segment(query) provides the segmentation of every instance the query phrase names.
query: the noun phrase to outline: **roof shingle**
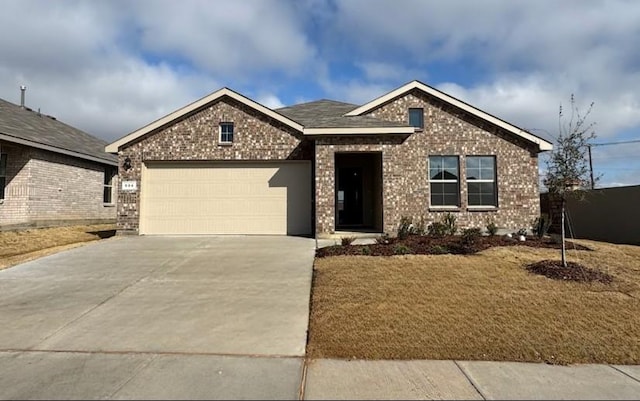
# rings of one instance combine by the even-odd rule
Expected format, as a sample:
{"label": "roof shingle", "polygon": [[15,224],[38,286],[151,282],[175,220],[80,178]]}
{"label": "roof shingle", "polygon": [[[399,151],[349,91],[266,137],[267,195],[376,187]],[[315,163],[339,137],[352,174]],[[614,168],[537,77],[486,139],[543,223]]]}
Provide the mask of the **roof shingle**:
{"label": "roof shingle", "polygon": [[346,116],[344,115],[360,106],[357,105],[323,99],[324,100],[315,101],[277,109],[275,111],[296,122],[302,125],[306,128],[366,128],[389,127],[408,127],[408,124],[383,120],[368,116]]}
{"label": "roof shingle", "polygon": [[106,142],[78,129],[61,122],[53,118],[28,109],[24,109],[19,106],[0,98],[0,132],[7,141],[11,141],[11,137],[18,140],[27,141],[35,145],[39,144],[62,150],[67,154],[71,151],[76,157],[91,159],[98,159],[108,164],[115,164],[117,157],[105,152]]}

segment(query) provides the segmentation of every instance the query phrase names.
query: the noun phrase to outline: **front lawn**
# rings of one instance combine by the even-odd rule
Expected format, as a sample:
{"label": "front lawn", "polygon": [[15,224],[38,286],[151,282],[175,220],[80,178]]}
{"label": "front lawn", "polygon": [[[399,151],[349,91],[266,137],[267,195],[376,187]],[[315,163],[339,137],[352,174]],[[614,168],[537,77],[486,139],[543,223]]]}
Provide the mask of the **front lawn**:
{"label": "front lawn", "polygon": [[471,255],[409,255],[385,257],[361,256],[334,256],[315,259],[308,353],[313,358],[497,360],[560,363],[603,363],[640,364],[640,247],[608,244],[590,241],[578,241],[593,250],[569,250],[569,260],[613,277],[613,282],[578,282],[548,278],[528,271],[526,266],[539,261],[559,258],[559,250],[524,246],[493,247]]}
{"label": "front lawn", "polygon": [[58,252],[67,248],[78,246],[84,243],[110,237],[115,235],[115,224],[99,224],[97,225],[88,225],[42,228],[36,228],[24,230],[0,231],[0,270],[21,263]]}

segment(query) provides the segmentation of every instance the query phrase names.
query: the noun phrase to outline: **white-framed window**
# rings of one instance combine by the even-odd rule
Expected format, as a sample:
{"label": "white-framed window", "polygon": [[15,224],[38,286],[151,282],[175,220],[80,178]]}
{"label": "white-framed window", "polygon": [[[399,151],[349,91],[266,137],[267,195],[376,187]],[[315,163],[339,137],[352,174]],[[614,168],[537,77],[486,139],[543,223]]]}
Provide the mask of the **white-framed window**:
{"label": "white-framed window", "polygon": [[222,122],[219,126],[219,143],[224,144],[229,144],[233,143],[234,129],[234,123],[230,122]]}
{"label": "white-framed window", "polygon": [[103,195],[103,204],[113,204],[114,192],[114,188],[113,184],[114,182],[114,178],[116,174],[116,169],[112,167],[105,167],[104,172]]}
{"label": "white-framed window", "polygon": [[495,156],[466,156],[466,173],[468,204],[471,207],[497,207],[496,165],[496,160]]}
{"label": "white-framed window", "polygon": [[4,200],[5,198],[6,177],[7,175],[7,156],[9,156],[5,153],[0,153],[0,200]]}
{"label": "white-framed window", "polygon": [[423,129],[424,127],[424,109],[422,108],[409,108],[409,125],[419,129]]}
{"label": "white-framed window", "polygon": [[460,207],[459,164],[458,156],[429,156],[429,171],[430,193],[430,205],[434,207]]}

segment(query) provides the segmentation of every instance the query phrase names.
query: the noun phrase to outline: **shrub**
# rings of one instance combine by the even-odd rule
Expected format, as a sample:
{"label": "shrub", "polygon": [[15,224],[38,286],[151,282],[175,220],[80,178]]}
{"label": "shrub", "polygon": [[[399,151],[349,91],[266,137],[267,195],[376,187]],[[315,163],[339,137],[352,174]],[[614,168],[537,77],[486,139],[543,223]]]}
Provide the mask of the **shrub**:
{"label": "shrub", "polygon": [[354,236],[347,236],[345,237],[341,237],[341,245],[344,246],[348,246],[352,244],[356,239],[356,237]]}
{"label": "shrub", "polygon": [[412,218],[410,217],[402,216],[400,220],[399,226],[398,229],[398,238],[403,239],[407,237],[411,234],[413,229]]}
{"label": "shrub", "polygon": [[361,251],[362,255],[370,255],[371,253],[371,249],[367,246],[365,246],[361,248]]}
{"label": "shrub", "polygon": [[434,246],[430,248],[430,253],[436,255],[449,253],[449,249],[447,247],[440,245],[434,245]]}
{"label": "shrub", "polygon": [[442,218],[441,222],[444,224],[445,228],[445,234],[448,235],[455,235],[457,231],[456,216],[449,212],[447,212]]}
{"label": "shrub", "polygon": [[527,229],[525,228],[521,228],[515,233],[519,236],[526,236],[527,234]]}
{"label": "shrub", "polygon": [[486,229],[488,233],[490,236],[494,236],[497,234],[498,228],[497,226],[493,220],[488,220],[487,222]]}
{"label": "shrub", "polygon": [[414,227],[413,226],[412,234],[420,235],[421,236],[426,234],[427,232],[427,224],[426,220],[424,216],[421,216],[418,222],[417,221]]}
{"label": "shrub", "polygon": [[375,238],[375,242],[378,244],[383,245],[389,244],[390,243],[390,239],[388,234],[385,233]]}
{"label": "shrub", "polygon": [[442,237],[445,235],[446,231],[446,227],[443,223],[439,222],[434,222],[428,226],[427,233],[429,236],[436,237]]}
{"label": "shrub", "polygon": [[412,252],[411,248],[403,244],[397,244],[394,248],[394,253],[397,255],[401,255],[408,254]]}
{"label": "shrub", "polygon": [[476,244],[479,238],[482,236],[482,232],[480,228],[469,228],[462,230],[461,236],[461,240],[462,244],[466,246],[470,246]]}
{"label": "shrub", "polygon": [[542,238],[546,235],[551,224],[549,217],[544,214],[532,221],[532,231],[538,238]]}

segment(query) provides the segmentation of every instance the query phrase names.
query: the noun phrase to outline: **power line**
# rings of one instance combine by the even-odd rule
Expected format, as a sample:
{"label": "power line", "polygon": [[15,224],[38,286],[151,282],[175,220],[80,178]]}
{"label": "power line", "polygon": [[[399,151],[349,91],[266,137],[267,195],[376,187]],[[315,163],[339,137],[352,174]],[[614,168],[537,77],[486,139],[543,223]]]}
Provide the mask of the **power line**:
{"label": "power line", "polygon": [[622,141],[617,142],[599,143],[594,143],[587,145],[590,146],[603,146],[614,145],[623,144],[636,143],[640,143],[640,139],[636,140]]}

